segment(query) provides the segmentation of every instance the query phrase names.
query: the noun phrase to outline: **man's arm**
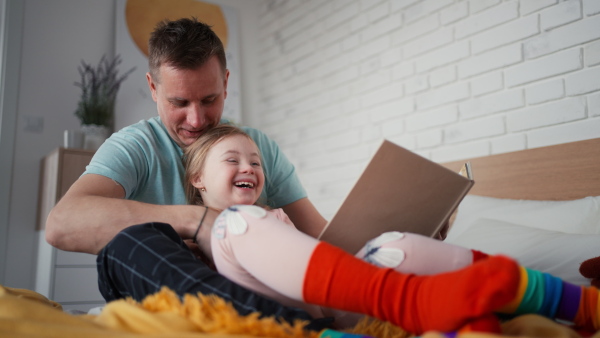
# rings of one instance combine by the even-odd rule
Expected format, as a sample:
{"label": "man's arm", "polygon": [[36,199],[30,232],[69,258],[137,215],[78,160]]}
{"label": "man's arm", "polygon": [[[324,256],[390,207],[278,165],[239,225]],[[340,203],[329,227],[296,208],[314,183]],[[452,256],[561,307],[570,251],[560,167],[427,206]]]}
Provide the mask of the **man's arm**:
{"label": "man's arm", "polygon": [[[123,187],[111,179],[104,176],[93,174],[86,174],[79,178],[51,211],[46,222],[46,240],[52,245],[62,250],[83,252],[97,254],[118,232],[129,226],[149,222],[162,222],[171,224],[180,236],[185,239],[192,238],[205,208],[189,205],[175,205],[169,206],[148,204],[124,199],[125,193]],[[214,221],[216,217],[216,212],[210,212],[204,222]]]}
{"label": "man's arm", "polygon": [[327,223],[326,221],[308,198],[303,198],[282,207],[282,208],[294,224],[297,229],[313,237],[317,238]]}

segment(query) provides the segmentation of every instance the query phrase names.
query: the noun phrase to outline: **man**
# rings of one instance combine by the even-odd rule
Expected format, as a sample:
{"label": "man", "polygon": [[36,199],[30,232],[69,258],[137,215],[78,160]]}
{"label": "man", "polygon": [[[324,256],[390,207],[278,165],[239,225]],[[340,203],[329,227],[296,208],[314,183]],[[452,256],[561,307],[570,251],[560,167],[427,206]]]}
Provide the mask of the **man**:
{"label": "man", "polygon": [[[145,257],[124,264],[119,255],[136,258],[141,252],[114,251],[116,244],[106,247],[121,231],[133,225],[152,222],[170,224],[176,235],[185,240],[192,239],[201,222],[213,222],[218,214],[210,209],[204,216],[205,208],[186,204],[183,183],[182,148],[190,144],[208,129],[220,123],[227,91],[228,73],[223,45],[210,27],[192,18],[160,23],[151,36],[149,46],[149,71],[146,76],[153,99],[157,104],[158,116],[127,127],[114,134],[98,149],[86,171],[72,186],[50,213],[46,226],[46,239],[52,245],[60,249],[98,254],[100,289],[107,300],[128,296],[140,299],[166,284],[179,293],[191,292],[216,293],[233,302],[240,312],[260,311],[264,313],[292,317],[307,317],[302,313],[283,308],[230,282],[207,268],[196,271],[186,271],[179,277],[148,274],[140,277],[140,271],[130,272],[140,264],[147,264],[149,271],[155,265],[164,265],[163,252],[148,251]],[[307,198],[291,164],[280,152],[276,144],[259,131],[249,128],[244,128],[254,139],[264,156],[265,170],[272,184],[266,188],[265,200],[275,207],[282,207],[299,229],[316,237],[327,222]],[[186,256],[173,265],[192,263]],[[187,280],[185,289],[178,278]]]}

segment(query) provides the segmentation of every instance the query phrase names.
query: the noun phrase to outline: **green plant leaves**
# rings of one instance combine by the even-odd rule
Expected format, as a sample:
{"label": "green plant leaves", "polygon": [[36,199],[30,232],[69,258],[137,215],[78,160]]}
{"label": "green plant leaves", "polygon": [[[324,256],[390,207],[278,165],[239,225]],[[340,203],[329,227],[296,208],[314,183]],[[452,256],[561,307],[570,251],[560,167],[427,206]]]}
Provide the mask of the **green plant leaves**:
{"label": "green plant leaves", "polygon": [[110,60],[103,55],[97,66],[94,67],[82,60],[78,70],[81,78],[80,82],[73,83],[82,90],[81,95],[75,114],[80,120],[82,124],[94,124],[107,127],[112,128],[116,96],[121,84],[126,78],[131,73],[135,70],[135,66],[119,77],[118,67],[122,61],[119,55],[117,55]]}

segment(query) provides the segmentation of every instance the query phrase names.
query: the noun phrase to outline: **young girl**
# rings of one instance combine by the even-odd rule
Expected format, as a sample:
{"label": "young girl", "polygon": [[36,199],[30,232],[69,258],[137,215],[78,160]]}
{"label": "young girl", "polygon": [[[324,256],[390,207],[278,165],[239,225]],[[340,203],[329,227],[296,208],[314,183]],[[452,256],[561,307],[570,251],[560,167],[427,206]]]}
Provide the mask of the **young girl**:
{"label": "young girl", "polygon": [[[223,125],[211,129],[185,150],[186,192],[190,202],[223,211],[213,225],[200,223],[196,238],[204,255],[213,262],[220,273],[243,286],[288,305],[302,307],[315,317],[334,315],[339,327],[353,325],[358,317],[347,312],[365,314],[389,321],[411,332],[419,334],[429,330],[450,332],[463,328],[472,330],[496,332],[500,329],[494,312],[517,314],[537,313],[574,322],[576,326],[596,330],[600,329],[598,290],[571,285],[555,277],[518,266],[512,259],[499,256],[492,257],[485,254],[412,234],[387,233],[369,242],[358,254],[365,262],[337,248],[299,232],[281,209],[268,210],[254,205],[258,199],[265,183],[265,174],[258,149],[251,138],[235,127]],[[309,304],[339,309],[349,312],[334,311]]]}

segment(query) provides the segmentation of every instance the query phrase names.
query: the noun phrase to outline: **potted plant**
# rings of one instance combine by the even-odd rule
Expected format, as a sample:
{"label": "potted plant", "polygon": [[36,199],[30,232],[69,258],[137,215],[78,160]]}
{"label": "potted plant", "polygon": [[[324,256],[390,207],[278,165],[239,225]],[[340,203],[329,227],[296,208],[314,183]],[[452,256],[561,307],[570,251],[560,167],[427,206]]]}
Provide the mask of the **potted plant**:
{"label": "potted plant", "polygon": [[135,71],[135,67],[120,76],[118,68],[121,62],[119,54],[110,60],[103,55],[96,68],[82,60],[81,64],[78,68],[81,81],[74,84],[81,89],[81,96],[75,114],[80,119],[84,136],[84,148],[89,149],[97,149],[113,130],[114,116],[114,109],[116,97],[121,84],[131,72]]}

